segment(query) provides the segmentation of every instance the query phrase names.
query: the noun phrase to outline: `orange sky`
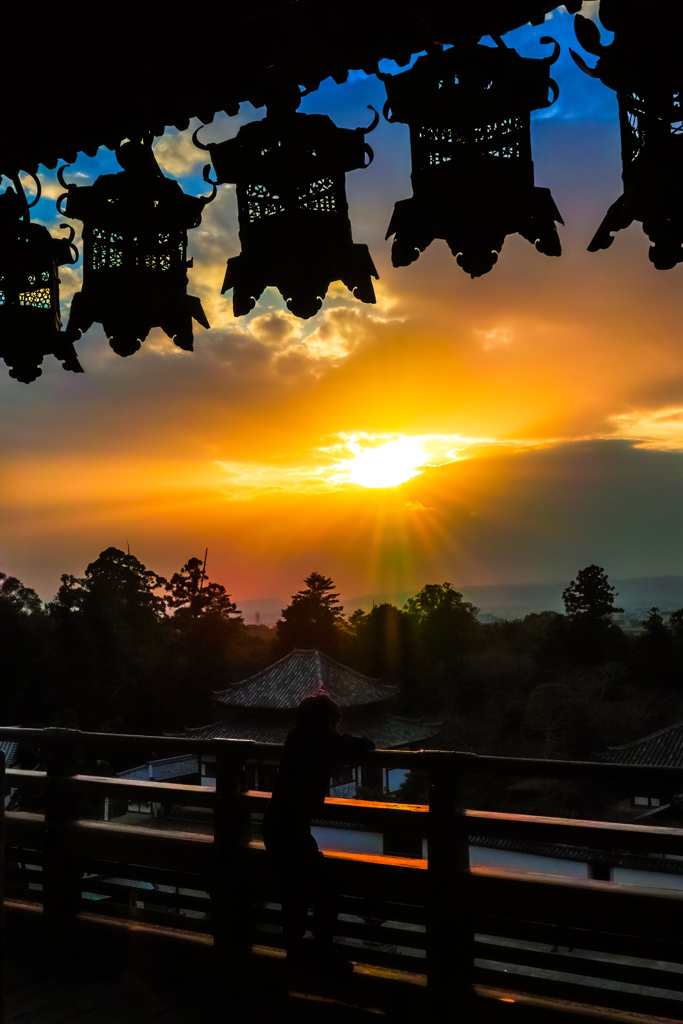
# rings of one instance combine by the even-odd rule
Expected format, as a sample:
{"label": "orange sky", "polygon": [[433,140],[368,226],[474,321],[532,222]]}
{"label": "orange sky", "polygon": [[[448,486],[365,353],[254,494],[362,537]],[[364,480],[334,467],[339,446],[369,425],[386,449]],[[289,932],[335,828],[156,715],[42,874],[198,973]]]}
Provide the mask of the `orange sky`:
{"label": "orange sky", "polygon": [[[549,187],[564,218],[561,259],[546,258],[518,236],[509,237],[493,272],[474,282],[459,269],[444,242],[435,242],[411,268],[392,269],[384,236],[394,202],[410,195],[407,131],[382,121],[372,138],[375,162],[347,177],[354,241],[367,243],[380,274],[377,306],[361,305],[341,286],[334,286],[317,318],[300,322],[271,289],[248,318],[233,319],[230,296],[219,296],[226,258],[238,252],[235,191],[225,185],[190,238],[191,292],[200,295],[213,329],[196,328],[194,354],[181,352],[156,330],[136,356],[123,360],[111,352],[98,325],[78,345],[86,375],[67,374],[47,359],[41,378],[29,387],[0,376],[2,446],[0,568],[51,597],[63,572],[80,573],[107,545],[126,546],[154,571],[170,575],[189,557],[210,549],[210,575],[240,599],[293,594],[312,569],[332,576],[344,596],[409,590],[437,580],[466,584],[570,579],[581,566],[597,561],[614,577],[683,573],[680,523],[683,435],[682,269],[657,272],[647,260],[648,242],[638,224],[618,235],[610,251],[590,255],[585,248],[609,204],[621,193],[616,102],[600,83],[579,78],[566,53],[570,18],[556,14],[543,30],[522,29],[508,41],[535,56],[543,51],[534,41],[545,30],[557,35],[564,47],[556,73],[563,91],[557,106],[533,123],[536,182]],[[380,490],[348,482],[350,451],[375,446],[401,435],[426,454],[411,481]],[[359,74],[344,87],[328,83],[305,100],[301,110],[329,113],[344,128],[368,122],[367,103],[382,107],[382,85]],[[189,144],[191,130],[156,143],[161,167],[194,193],[205,190],[199,175],[204,156]],[[261,113],[245,104],[237,120],[219,116],[201,137],[224,138]],[[110,153],[80,160],[66,177],[114,170]],[[64,300],[78,287],[78,270],[62,270]],[[51,227],[61,220],[45,199],[40,214]],[[59,192],[53,172],[42,176],[49,197]]]}

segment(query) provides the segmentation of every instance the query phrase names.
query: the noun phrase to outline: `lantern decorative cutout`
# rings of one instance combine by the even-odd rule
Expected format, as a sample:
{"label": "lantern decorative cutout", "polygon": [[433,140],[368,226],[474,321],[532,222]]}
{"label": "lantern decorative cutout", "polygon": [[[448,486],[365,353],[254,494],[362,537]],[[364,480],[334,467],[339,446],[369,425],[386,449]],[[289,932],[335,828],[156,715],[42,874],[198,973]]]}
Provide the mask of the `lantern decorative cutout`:
{"label": "lantern decorative cutout", "polygon": [[626,228],[638,220],[650,240],[649,259],[657,269],[671,269],[683,259],[683,66],[680,55],[680,11],[674,13],[673,24],[667,26],[664,15],[649,19],[642,6],[623,0],[618,4],[601,1],[600,18],[605,27],[615,32],[614,41],[607,47],[601,42],[599,26],[578,14],[575,19],[575,34],[585,50],[599,57],[596,68],[589,67],[581,56],[570,50],[573,59],[584,72],[600,80],[617,94],[621,138],[623,193],[610,207],[588,247],[591,252],[608,248],[614,240],[612,233]]}
{"label": "lantern decorative cutout", "polygon": [[542,59],[525,59],[495,36],[496,48],[467,42],[442,51],[437,45],[408,70],[394,76],[379,73],[388,93],[383,113],[388,121],[407,123],[410,127],[413,197],[396,203],[386,237],[394,236],[391,261],[395,267],[412,264],[435,238],[445,239],[460,267],[474,278],[491,271],[508,234],[518,232],[545,255],[560,256],[561,246],[555,222],[563,222],[549,189],[535,186],[530,134],[530,111],[550,106],[560,93],[548,70],[559,54],[559,45],[547,36],[540,41],[554,44],[554,54]]}
{"label": "lantern decorative cutout", "polygon": [[193,262],[186,257],[188,229],[199,226],[205,205],[215,197],[216,189],[208,198],[185,195],[177,182],[163,175],[154,157],[150,141],[128,141],[115,151],[122,172],[100,176],[91,186],[67,185],[63,177],[64,166],[58,172],[59,181],[68,191],[57,200],[60,213],[62,200],[66,198],[65,216],[83,221],[83,287],[73,298],[67,332],[75,341],[96,322],[101,323],[112,349],[121,356],[131,355],[138,350],[152,328],[158,326],[182,349],[191,351],[193,347],[192,319],[209,328],[199,297],[187,295],[187,269]]}
{"label": "lantern decorative cutout", "polygon": [[378,276],[367,246],[353,243],[345,186],[345,172],[370,165],[373,154],[364,137],[379,123],[377,111],[371,127],[349,130],[338,128],[328,116],[296,113],[302,97],[296,84],[271,82],[266,99],[267,117],[243,126],[232,140],[206,145],[199,142],[195,131],[195,145],[209,151],[218,182],[236,184],[241,254],[229,259],[221,293],[233,289],[233,314],[240,317],[252,310],[266,286],[275,286],[284,297],[289,311],[305,320],[319,311],[331,283],[340,279],[358,300],[368,303],[376,302],[371,278]]}
{"label": "lantern decorative cutout", "polygon": [[42,374],[40,366],[45,355],[52,354],[61,361],[64,369],[83,373],[73,346],[61,329],[58,267],[76,262],[79,253],[72,243],[74,233],[72,228],[69,239],[54,239],[45,226],[30,223],[30,209],[40,199],[40,183],[33,175],[37,192],[33,202],[27,203],[18,173],[12,176],[13,188],[9,187],[0,197],[0,356],[10,368],[9,376],[24,383],[30,383]]}

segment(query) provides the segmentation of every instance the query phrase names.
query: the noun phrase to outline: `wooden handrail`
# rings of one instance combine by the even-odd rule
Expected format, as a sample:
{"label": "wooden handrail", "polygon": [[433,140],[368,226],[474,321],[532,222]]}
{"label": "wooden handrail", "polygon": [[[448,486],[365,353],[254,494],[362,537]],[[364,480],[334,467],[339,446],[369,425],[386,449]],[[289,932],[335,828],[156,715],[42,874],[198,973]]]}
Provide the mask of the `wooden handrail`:
{"label": "wooden handrail", "polygon": [[[381,750],[354,753],[353,763],[451,774],[454,779],[466,774],[582,780],[605,782],[618,782],[628,785],[645,782],[665,788],[683,787],[683,767],[649,766],[599,762],[505,757],[448,750],[429,750],[405,751]],[[138,752],[149,748],[157,752],[226,754],[243,762],[267,758],[279,759],[284,747],[280,744],[256,743],[249,740],[215,739],[208,740],[182,736],[164,736],[87,732],[76,729],[0,727],[0,738],[28,744],[50,744],[57,741],[70,747],[128,749]]]}

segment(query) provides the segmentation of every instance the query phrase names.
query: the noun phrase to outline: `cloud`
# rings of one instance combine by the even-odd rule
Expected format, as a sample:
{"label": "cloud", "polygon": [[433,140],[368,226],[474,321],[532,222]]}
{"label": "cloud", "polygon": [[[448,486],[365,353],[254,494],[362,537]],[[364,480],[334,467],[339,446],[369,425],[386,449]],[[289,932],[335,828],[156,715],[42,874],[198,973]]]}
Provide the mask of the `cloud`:
{"label": "cloud", "polygon": [[277,350],[287,349],[291,343],[300,339],[303,328],[302,321],[291,314],[282,310],[275,311],[255,316],[249,323],[249,331],[260,342]]}
{"label": "cloud", "polygon": [[672,407],[657,410],[637,411],[609,416],[609,421],[614,424],[615,434],[619,437],[633,441],[635,448],[664,451],[683,451],[683,407]]}
{"label": "cloud", "polygon": [[196,121],[191,128],[184,132],[179,132],[172,129],[167,131],[164,135],[156,139],[153,146],[154,155],[161,170],[166,174],[174,178],[193,175],[200,172],[202,166],[210,163],[209,155],[195,146],[192,140],[192,133],[195,127],[199,126],[200,122]]}
{"label": "cloud", "polygon": [[509,328],[503,327],[497,327],[487,330],[483,330],[479,329],[474,331],[475,336],[480,339],[482,347],[485,351],[489,351],[493,349],[509,345],[513,340],[513,333]]}

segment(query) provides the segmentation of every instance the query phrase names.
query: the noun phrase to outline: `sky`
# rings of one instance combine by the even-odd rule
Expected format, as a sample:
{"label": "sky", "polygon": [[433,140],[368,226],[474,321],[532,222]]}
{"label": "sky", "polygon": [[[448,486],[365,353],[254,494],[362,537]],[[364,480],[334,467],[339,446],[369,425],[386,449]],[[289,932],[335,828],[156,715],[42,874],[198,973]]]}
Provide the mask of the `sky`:
{"label": "sky", "polygon": [[[24,386],[0,371],[0,569],[51,599],[64,572],[80,575],[104,548],[127,548],[150,568],[167,577],[209,547],[208,574],[239,599],[293,595],[312,570],[332,577],[343,596],[416,590],[427,583],[448,581],[457,586],[570,580],[582,566],[597,562],[614,578],[682,573],[683,422],[682,268],[657,272],[648,260],[649,242],[638,223],[617,235],[611,249],[592,254],[585,249],[610,204],[622,193],[616,95],[575,68],[567,49],[574,43],[572,18],[560,8],[539,28],[527,26],[505,36],[525,57],[546,55],[539,36],[550,33],[563,45],[552,73],[562,90],[557,104],[532,116],[536,184],[550,188],[563,217],[561,259],[548,258],[519,236],[509,236],[492,272],[474,281],[458,267],[445,242],[436,240],[411,267],[392,269],[386,231],[395,201],[411,196],[408,127],[383,121],[369,139],[376,155],[371,167],[346,175],[354,242],[367,243],[379,274],[376,305],[360,304],[340,283],[332,286],[318,316],[304,322],[291,315],[277,292],[269,288],[249,316],[233,318],[231,294],[219,295],[227,258],[239,254],[235,190],[224,185],[189,238],[190,294],[200,295],[212,329],[195,326],[195,353],[182,352],[155,329],[136,355],[123,359],[112,352],[98,324],[76,346],[86,374],[68,374],[49,356],[38,381]],[[381,110],[386,95],[379,80],[354,71],[341,87],[328,80],[302,101],[302,112],[328,114],[343,128],[369,124],[368,103]],[[186,133],[171,129],[154,144],[159,165],[191,195],[208,192],[200,174],[207,155],[191,146],[195,120]],[[223,140],[265,113],[244,103],[237,118],[221,114],[200,132],[203,142]],[[118,169],[113,154],[103,148],[94,159],[81,155],[65,176],[80,185]],[[56,173],[40,169],[44,192],[33,217],[60,235]],[[80,281],[82,263],[61,270],[64,319]],[[583,7],[594,18],[596,2]]]}

